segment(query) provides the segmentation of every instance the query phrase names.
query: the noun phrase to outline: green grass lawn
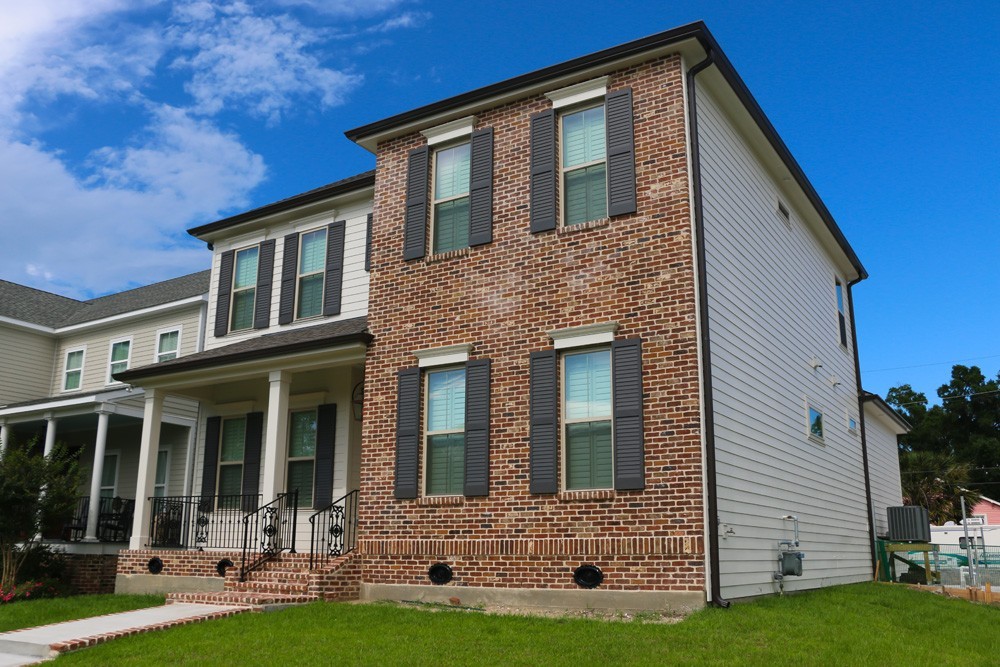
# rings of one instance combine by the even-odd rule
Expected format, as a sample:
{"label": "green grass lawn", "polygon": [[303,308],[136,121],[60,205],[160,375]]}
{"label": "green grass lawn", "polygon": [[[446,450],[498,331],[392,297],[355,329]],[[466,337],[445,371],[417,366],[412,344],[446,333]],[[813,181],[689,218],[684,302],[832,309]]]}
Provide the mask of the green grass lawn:
{"label": "green grass lawn", "polygon": [[54,598],[25,601],[0,606],[0,632],[25,628],[160,605],[164,603],[164,597],[152,595],[89,595],[60,598]]}
{"label": "green grass lawn", "polygon": [[889,585],[859,584],[736,605],[729,610],[705,609],[676,624],[487,615],[476,611],[443,610],[436,612],[387,604],[359,605],[319,603],[268,614],[249,614],[123,639],[58,658],[58,665],[429,665],[757,665],[997,665],[1000,661],[1000,610]]}

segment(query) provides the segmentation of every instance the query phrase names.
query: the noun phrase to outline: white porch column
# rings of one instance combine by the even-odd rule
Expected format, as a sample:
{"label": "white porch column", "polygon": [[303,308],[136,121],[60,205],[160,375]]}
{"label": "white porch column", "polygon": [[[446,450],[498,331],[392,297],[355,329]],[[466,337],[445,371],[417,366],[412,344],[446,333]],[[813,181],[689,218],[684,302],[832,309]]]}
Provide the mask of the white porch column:
{"label": "white porch column", "polygon": [[9,427],[6,421],[0,421],[0,453],[3,453],[7,447],[9,435]]}
{"label": "white porch column", "polygon": [[133,550],[144,548],[150,542],[149,529],[151,514],[151,504],[149,499],[154,493],[156,464],[159,446],[164,396],[159,390],[149,388],[145,390],[145,402],[140,447],[136,494],[136,510],[134,516],[132,535],[129,548]]}
{"label": "white porch column", "polygon": [[100,505],[100,492],[103,472],[109,417],[108,410],[100,409],[98,413],[98,422],[95,443],[95,448],[91,479],[88,515],[84,541],[97,542],[97,533]]}
{"label": "white porch column", "polygon": [[284,463],[286,458],[289,400],[291,374],[287,371],[272,371],[269,375],[269,391],[266,428],[263,446],[263,502],[268,503],[275,499],[279,493],[284,492]]}
{"label": "white porch column", "polygon": [[44,417],[47,423],[44,444],[44,454],[47,458],[52,452],[55,445],[57,425],[57,419],[50,413],[46,413]]}

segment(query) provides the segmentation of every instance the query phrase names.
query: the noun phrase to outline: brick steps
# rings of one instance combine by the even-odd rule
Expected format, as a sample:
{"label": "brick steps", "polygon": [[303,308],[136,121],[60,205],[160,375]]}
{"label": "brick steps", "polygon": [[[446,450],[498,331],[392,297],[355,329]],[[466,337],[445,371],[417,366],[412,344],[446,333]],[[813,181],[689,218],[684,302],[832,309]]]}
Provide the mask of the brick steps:
{"label": "brick steps", "polygon": [[253,591],[225,591],[210,593],[172,593],[167,596],[167,604],[184,602],[239,606],[261,609],[271,606],[281,605],[279,606],[304,604],[319,600],[320,596],[312,594],[288,594]]}

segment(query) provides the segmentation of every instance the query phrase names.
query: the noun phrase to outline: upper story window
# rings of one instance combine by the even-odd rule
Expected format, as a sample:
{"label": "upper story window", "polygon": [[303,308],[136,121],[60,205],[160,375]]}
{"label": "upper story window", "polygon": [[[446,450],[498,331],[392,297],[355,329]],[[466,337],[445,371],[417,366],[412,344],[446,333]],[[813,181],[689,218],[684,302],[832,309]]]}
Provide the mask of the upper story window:
{"label": "upper story window", "polygon": [[67,352],[64,372],[63,391],[79,390],[82,383],[82,374],[85,350],[83,349],[72,350]]}
{"label": "upper story window", "polygon": [[117,341],[112,342],[110,350],[109,367],[107,381],[108,385],[117,381],[112,376],[129,368],[131,346],[131,339]]}
{"label": "upper story window", "polygon": [[566,113],[561,116],[560,150],[561,154],[563,220],[565,225],[573,225],[607,217],[607,185],[605,107],[601,105]]}
{"label": "upper story window", "polygon": [[808,428],[809,436],[817,440],[822,441],[824,438],[823,413],[811,405],[808,408]]}
{"label": "upper story window", "polygon": [[470,190],[471,145],[467,142],[451,147],[438,149],[434,154],[433,178],[433,216],[432,220],[433,236],[433,253],[441,253],[469,246]]}
{"label": "upper story window", "polygon": [[563,407],[565,467],[565,486],[566,490],[587,489],[610,489],[613,485],[612,404],[611,349],[601,349],[563,355]]}
{"label": "upper story window", "polygon": [[323,310],[327,246],[327,229],[323,228],[301,234],[300,238],[297,279],[297,298],[296,317],[301,319],[321,315]]}
{"label": "upper story window", "polygon": [[254,323],[254,312],[256,300],[256,291],[259,255],[259,246],[255,246],[237,251],[235,255],[235,264],[233,276],[230,330],[235,331],[243,330],[252,328]]}
{"label": "upper story window", "polygon": [[839,279],[835,279],[836,298],[837,302],[840,344],[847,347],[847,331],[846,324],[845,297],[843,285]]}
{"label": "upper story window", "polygon": [[156,362],[161,362],[175,359],[179,353],[180,329],[174,329],[166,331],[160,331],[157,336]]}

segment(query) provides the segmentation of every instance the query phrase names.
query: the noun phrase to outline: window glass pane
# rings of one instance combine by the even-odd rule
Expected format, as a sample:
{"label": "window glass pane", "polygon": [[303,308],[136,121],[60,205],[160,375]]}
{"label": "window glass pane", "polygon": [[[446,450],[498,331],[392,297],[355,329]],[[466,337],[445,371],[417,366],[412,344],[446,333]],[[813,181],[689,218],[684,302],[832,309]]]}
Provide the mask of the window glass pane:
{"label": "window glass pane", "polygon": [[316,273],[312,275],[303,277],[299,279],[299,299],[297,317],[302,318],[319,315],[322,311],[324,280],[324,273]]}
{"label": "window glass pane", "polygon": [[117,474],[117,463],[118,459],[117,454],[105,454],[101,479],[101,485],[102,489],[107,488],[113,495]]}
{"label": "window glass pane", "polygon": [[430,436],[427,441],[427,493],[434,495],[459,495],[463,493],[464,481],[464,448],[465,440],[464,433]]}
{"label": "window glass pane", "polygon": [[[230,464],[219,467],[219,476],[218,495],[242,495],[242,474],[243,468],[242,464]],[[219,507],[236,507],[239,503],[230,503],[222,502]]]}
{"label": "window glass pane", "polygon": [[575,423],[566,426],[566,489],[612,488],[612,442],[610,421]]}
{"label": "window glass pane", "polygon": [[65,389],[69,390],[78,389],[80,388],[81,375],[81,371],[77,370],[78,371],[71,371],[66,374]]}
{"label": "window glass pane", "polygon": [[164,485],[166,482],[168,469],[167,466],[169,454],[166,450],[158,451],[155,475],[155,485]]}
{"label": "window glass pane", "polygon": [[244,447],[246,427],[246,418],[240,418],[238,419],[230,419],[224,420],[221,439],[220,454],[220,462],[242,461],[244,456]]}
{"label": "window glass pane", "polygon": [[179,338],[179,331],[172,331],[160,334],[158,342],[158,359],[162,361],[175,358],[178,346]]}
{"label": "window glass pane", "polygon": [[119,342],[113,343],[111,353],[111,361],[116,362],[126,360],[128,359],[129,355],[130,342],[128,341]]}
{"label": "window glass pane", "polygon": [[572,225],[607,217],[606,185],[606,167],[604,163],[567,172],[564,176],[565,199],[565,220],[567,225]]}
{"label": "window glass pane", "polygon": [[77,370],[82,367],[83,357],[83,350],[68,353],[67,357],[66,366],[67,370]]}
{"label": "window glass pane", "polygon": [[605,139],[604,105],[562,116],[562,143],[563,167],[571,167],[605,159],[606,148]]}
{"label": "window glass pane", "polygon": [[303,274],[325,270],[326,248],[326,230],[322,229],[307,233],[301,235],[299,266],[299,275]]}
{"label": "window glass pane", "polygon": [[844,311],[843,288],[839,280],[836,283],[836,295],[838,311],[842,314]]}
{"label": "window glass pane", "polygon": [[439,253],[469,246],[469,197],[458,199],[435,205],[434,232],[434,252]]}
{"label": "window glass pane", "polygon": [[611,416],[611,361],[610,350],[605,349],[581,354],[569,354],[564,357],[565,371],[565,392],[566,418],[572,420]]}
{"label": "window glass pane", "polygon": [[257,275],[258,259],[259,249],[255,247],[237,252],[234,274],[233,289],[240,289],[256,285]]}
{"label": "window glass pane", "polygon": [[447,370],[428,373],[428,402],[427,431],[432,432],[464,428],[465,406],[465,373],[464,369]]}
{"label": "window glass pane", "polygon": [[313,470],[314,462],[311,460],[303,461],[289,461],[288,466],[287,488],[289,492],[298,489],[299,493],[298,502],[298,506],[312,506],[313,484]]}
{"label": "window glass pane", "polygon": [[233,309],[231,327],[233,331],[252,328],[253,322],[253,313],[254,307],[255,287],[235,293],[233,299]]}
{"label": "window glass pane", "polygon": [[435,186],[434,199],[437,200],[467,194],[469,190],[470,166],[470,143],[465,144],[437,151],[435,169]]}
{"label": "window glass pane", "polygon": [[289,458],[315,457],[317,430],[317,414],[315,410],[299,412],[292,412],[291,419],[289,449]]}
{"label": "window glass pane", "polygon": [[821,412],[811,407],[809,409],[809,426],[811,435],[821,439],[823,438],[823,416]]}
{"label": "window glass pane", "polygon": [[127,362],[120,362],[111,364],[110,371],[111,375],[127,370],[128,366]]}

